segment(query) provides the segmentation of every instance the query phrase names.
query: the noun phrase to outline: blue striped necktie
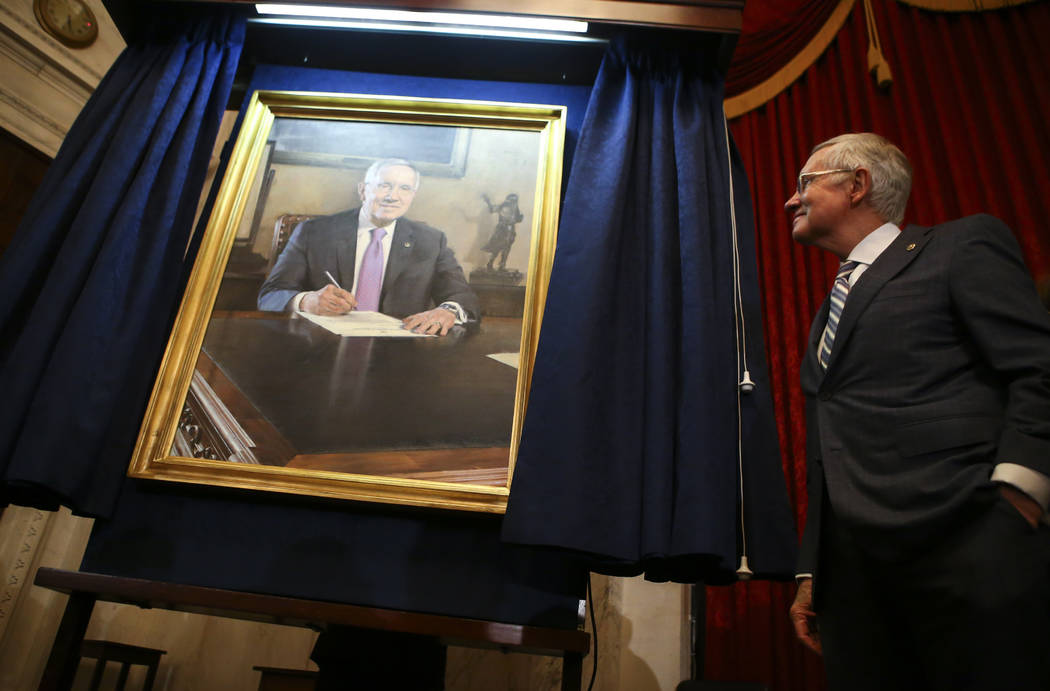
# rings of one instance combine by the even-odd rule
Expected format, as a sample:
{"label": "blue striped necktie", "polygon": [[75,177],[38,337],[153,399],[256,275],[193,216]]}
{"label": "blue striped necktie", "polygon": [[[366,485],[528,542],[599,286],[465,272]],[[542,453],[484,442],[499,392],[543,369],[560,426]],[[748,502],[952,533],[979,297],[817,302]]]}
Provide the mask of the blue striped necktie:
{"label": "blue striped necktie", "polygon": [[823,368],[827,369],[836,331],[850,288],[849,279],[851,274],[859,263],[855,261],[846,261],[841,263],[830,296],[830,305],[827,323],[821,340],[819,352],[819,360]]}

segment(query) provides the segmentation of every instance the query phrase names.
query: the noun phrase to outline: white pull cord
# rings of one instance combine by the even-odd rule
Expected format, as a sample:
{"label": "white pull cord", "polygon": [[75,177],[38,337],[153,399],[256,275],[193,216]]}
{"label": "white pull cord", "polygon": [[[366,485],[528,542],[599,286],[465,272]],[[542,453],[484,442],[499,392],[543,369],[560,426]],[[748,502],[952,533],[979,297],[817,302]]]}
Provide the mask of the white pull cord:
{"label": "white pull cord", "polygon": [[748,564],[744,502],[742,434],[741,395],[753,393],[755,385],[751,379],[747,362],[746,325],[742,301],[742,292],[740,274],[740,263],[731,154],[727,119],[723,110],[723,120],[729,177],[729,195],[732,237],[732,264],[734,287],[734,317],[737,372],[743,371],[737,390],[737,416],[738,436],[737,443],[741,542],[742,552],[737,572],[738,580],[748,580],[754,575]]}

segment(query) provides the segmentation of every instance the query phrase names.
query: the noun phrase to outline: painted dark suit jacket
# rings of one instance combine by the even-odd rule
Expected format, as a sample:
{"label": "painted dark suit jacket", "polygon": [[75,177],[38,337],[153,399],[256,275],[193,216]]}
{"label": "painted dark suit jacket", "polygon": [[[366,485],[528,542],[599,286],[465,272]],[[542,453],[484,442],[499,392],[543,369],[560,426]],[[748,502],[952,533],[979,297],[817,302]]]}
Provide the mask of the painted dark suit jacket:
{"label": "painted dark suit jacket", "polygon": [[847,299],[825,375],[815,353],[829,312],[826,300],[813,323],[800,375],[806,400],[809,510],[799,560],[799,572],[818,573],[821,512],[829,497],[838,520],[848,527],[860,546],[879,556],[897,557],[927,546],[968,512],[974,493],[990,486],[989,476],[995,462],[1012,462],[1050,476],[1050,317],[1040,304],[1010,229],[992,216],[979,215],[929,228],[908,226],[855,283]]}
{"label": "painted dark suit jacket", "polygon": [[[426,310],[445,301],[456,301],[476,320],[479,315],[478,299],[467,283],[463,271],[449,247],[444,233],[425,224],[403,218],[398,219],[392,241],[380,298],[380,311],[391,316],[403,317]],[[324,271],[330,272],[346,290],[353,286],[359,208],[332,215],[313,219],[297,227],[260,289],[258,304],[260,310],[283,311],[298,292],[317,290],[329,283]]]}

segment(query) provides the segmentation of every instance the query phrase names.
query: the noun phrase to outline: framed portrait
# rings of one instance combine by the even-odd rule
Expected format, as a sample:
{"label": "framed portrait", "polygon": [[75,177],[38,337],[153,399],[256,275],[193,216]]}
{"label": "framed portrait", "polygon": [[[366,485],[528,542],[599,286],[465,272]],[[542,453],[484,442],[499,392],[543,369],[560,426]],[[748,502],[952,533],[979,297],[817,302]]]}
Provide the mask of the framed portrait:
{"label": "framed portrait", "polygon": [[362,501],[498,513],[506,510],[556,240],[565,116],[564,106],[315,93],[259,91],[247,107],[168,345],[128,471],[132,477]]}

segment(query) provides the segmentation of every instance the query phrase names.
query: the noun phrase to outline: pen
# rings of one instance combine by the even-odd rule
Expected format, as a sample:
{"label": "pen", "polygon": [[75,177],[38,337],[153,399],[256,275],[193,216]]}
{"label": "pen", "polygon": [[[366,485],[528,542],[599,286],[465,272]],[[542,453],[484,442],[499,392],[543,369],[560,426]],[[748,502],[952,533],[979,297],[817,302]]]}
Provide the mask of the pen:
{"label": "pen", "polygon": [[[339,284],[329,271],[326,270],[325,273],[331,284],[340,290],[343,290]],[[357,308],[356,306],[351,308],[351,311]]]}

